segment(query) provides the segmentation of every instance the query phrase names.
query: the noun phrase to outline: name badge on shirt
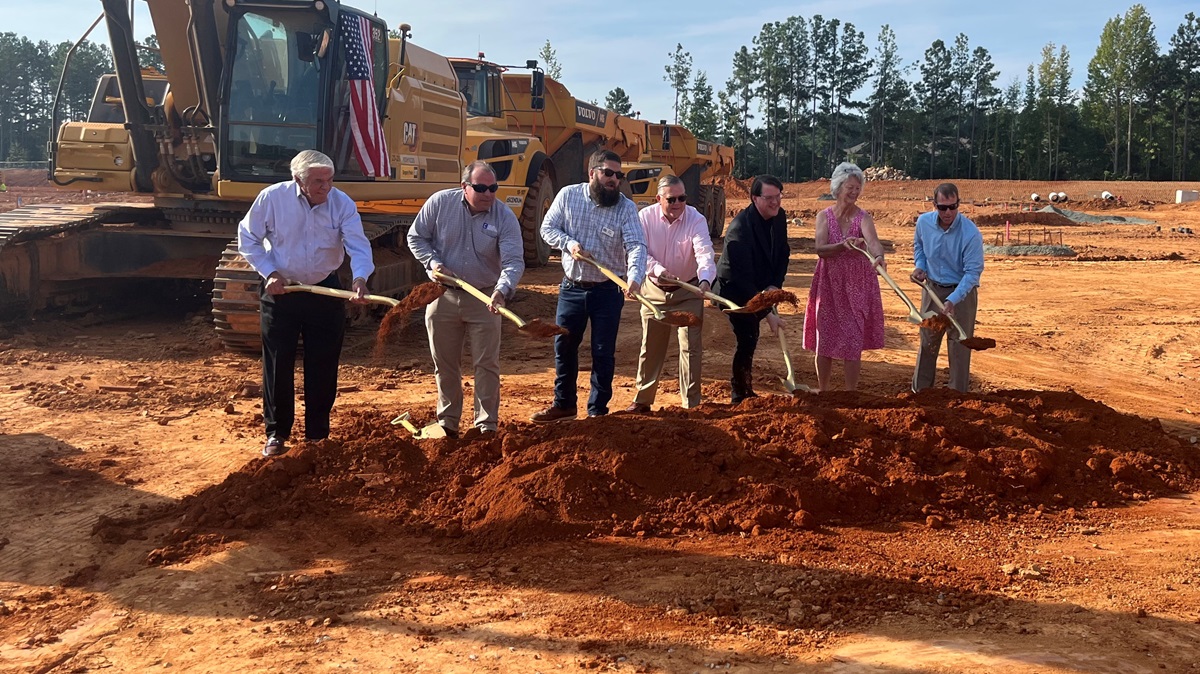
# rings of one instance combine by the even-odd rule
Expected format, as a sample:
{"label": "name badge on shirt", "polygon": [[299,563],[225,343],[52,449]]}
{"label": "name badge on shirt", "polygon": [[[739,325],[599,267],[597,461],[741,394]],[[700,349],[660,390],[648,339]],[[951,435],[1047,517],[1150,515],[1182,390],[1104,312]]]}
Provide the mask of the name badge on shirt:
{"label": "name badge on shirt", "polygon": [[601,233],[609,237],[614,237],[616,233],[611,227],[606,226],[601,229]]}
{"label": "name badge on shirt", "polygon": [[488,222],[484,222],[482,225],[482,230],[486,231],[493,227]]}

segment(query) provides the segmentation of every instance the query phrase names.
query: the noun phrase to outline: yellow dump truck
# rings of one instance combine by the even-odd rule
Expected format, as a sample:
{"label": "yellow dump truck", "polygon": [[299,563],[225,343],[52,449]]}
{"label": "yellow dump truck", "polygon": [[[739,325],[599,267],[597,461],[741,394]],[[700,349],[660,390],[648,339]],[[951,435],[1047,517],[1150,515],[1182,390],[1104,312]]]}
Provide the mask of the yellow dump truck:
{"label": "yellow dump truck", "polygon": [[723,234],[726,212],[725,194],[722,186],[711,183],[713,178],[731,175],[733,167],[733,148],[697,138],[691,131],[680,125],[668,124],[664,121],[657,124],[648,124],[649,160],[669,165],[674,173],[682,179],[689,195],[696,195],[688,201],[707,218],[711,235],[715,238]]}

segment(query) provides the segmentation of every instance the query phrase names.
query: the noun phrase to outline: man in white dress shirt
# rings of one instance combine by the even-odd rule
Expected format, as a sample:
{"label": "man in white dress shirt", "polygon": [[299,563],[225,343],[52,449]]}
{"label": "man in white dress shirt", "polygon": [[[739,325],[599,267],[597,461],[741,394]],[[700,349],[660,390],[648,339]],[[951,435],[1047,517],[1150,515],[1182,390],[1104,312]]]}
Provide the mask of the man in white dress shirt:
{"label": "man in white dress shirt", "polygon": [[333,186],[334,164],[329,157],[315,150],[304,150],[291,161],[293,180],[270,185],[259,194],[238,228],[239,252],[264,279],[260,289],[263,354],[263,415],[268,439],[262,453],[267,457],[285,453],[295,419],[294,370],[299,337],[304,339],[305,438],[310,441],[322,440],[330,434],[330,413],[336,396],[338,367],[345,329],[345,307],[342,299],[302,292],[286,293],[285,288],[290,282],[341,288],[336,272],[349,252],[356,303],[366,303],[367,279],[374,271],[371,249],[353,199]]}

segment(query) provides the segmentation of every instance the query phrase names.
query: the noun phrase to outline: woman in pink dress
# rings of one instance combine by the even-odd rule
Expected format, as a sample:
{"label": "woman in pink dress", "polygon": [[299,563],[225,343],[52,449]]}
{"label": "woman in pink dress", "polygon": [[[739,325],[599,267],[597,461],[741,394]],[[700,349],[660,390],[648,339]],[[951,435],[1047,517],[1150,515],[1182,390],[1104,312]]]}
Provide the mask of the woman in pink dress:
{"label": "woman in pink dress", "polygon": [[816,352],[815,365],[819,390],[828,391],[833,360],[843,360],[846,389],[857,389],[862,351],[884,347],[884,325],[880,291],[873,262],[850,245],[870,251],[875,263],[886,269],[886,264],[872,217],[855,204],[866,180],[863,172],[853,163],[842,163],[834,169],[831,180],[831,192],[837,202],[817,215],[815,237],[818,260],[810,288],[805,315],[803,347]]}

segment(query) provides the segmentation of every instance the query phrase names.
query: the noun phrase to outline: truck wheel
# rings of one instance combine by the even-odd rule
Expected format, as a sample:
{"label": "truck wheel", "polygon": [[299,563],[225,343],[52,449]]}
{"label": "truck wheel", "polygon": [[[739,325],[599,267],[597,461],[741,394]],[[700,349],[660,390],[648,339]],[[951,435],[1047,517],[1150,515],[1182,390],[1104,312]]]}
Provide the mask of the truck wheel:
{"label": "truck wheel", "polygon": [[524,250],[524,259],[527,267],[536,267],[545,265],[549,260],[550,248],[540,234],[540,226],[555,196],[555,191],[552,178],[545,170],[541,170],[535,183],[530,189],[525,200],[520,220]]}

